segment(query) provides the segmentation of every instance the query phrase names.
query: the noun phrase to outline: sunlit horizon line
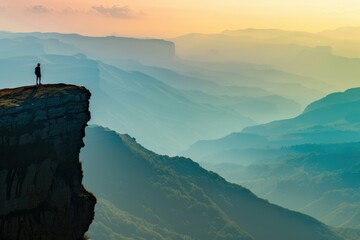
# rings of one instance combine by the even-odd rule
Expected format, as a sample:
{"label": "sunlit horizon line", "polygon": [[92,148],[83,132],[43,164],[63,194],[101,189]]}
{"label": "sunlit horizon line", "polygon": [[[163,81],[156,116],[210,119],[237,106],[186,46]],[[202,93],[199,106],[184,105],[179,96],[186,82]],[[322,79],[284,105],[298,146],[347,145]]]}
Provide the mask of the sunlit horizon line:
{"label": "sunlit horizon line", "polygon": [[217,32],[199,32],[193,31],[187,32],[174,36],[170,37],[150,36],[144,36],[140,34],[139,35],[135,34],[134,35],[128,34],[130,35],[112,34],[105,35],[99,34],[100,35],[94,34],[88,34],[79,32],[47,31],[20,31],[12,30],[0,29],[0,32],[16,33],[23,34],[29,34],[33,33],[48,34],[54,33],[64,35],[77,35],[85,37],[102,38],[110,37],[127,38],[132,38],[148,40],[155,39],[164,40],[168,40],[188,35],[195,34],[213,35],[222,34],[226,31],[233,31],[256,30],[275,30],[287,32],[317,34],[324,31],[335,30],[345,28],[359,28],[360,31],[360,26],[352,25],[354,26],[341,26],[314,31],[309,31],[297,29],[287,28],[274,28],[248,27],[229,29],[224,29]]}

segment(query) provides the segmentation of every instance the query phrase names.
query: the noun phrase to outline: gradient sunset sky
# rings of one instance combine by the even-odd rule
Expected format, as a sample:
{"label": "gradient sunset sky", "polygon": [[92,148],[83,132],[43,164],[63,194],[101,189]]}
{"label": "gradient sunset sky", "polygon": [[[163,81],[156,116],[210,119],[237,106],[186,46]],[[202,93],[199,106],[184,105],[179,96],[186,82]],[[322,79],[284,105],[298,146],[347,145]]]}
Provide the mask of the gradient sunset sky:
{"label": "gradient sunset sky", "polygon": [[15,31],[27,31],[58,32],[69,33],[73,32],[88,35],[112,35],[142,37],[155,37],[168,38],[192,32],[211,33],[216,33],[227,29],[231,30],[243,28],[276,28],[309,31],[313,32],[345,26],[360,26],[360,1],[356,0],[253,0],[166,0],[142,0],[120,1],[107,0],[103,1],[95,0],[50,0],[46,1],[16,0],[0,0],[0,30]]}

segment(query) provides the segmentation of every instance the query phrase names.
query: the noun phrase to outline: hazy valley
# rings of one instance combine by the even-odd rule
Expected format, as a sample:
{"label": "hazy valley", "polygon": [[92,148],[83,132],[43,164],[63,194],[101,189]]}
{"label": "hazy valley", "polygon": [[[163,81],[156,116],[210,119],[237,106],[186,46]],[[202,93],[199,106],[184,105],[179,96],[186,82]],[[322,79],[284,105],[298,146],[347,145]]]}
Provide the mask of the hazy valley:
{"label": "hazy valley", "polygon": [[34,84],[33,69],[36,63],[42,63],[43,83],[69,83],[84,86],[91,91],[91,126],[86,129],[85,147],[81,153],[85,185],[97,196],[96,216],[88,235],[93,239],[175,239],[304,240],[358,240],[360,235],[360,90],[358,82],[360,78],[360,53],[356,50],[360,45],[358,29],[342,28],[316,33],[297,32],[272,29],[248,29],[222,32],[218,34],[191,34],[170,39],[141,39],[122,37],[90,37],[73,34],[47,33],[20,33],[0,32],[0,83],[5,88]]}
{"label": "hazy valley", "polygon": [[246,128],[242,132],[232,134],[221,139],[209,141],[201,141],[193,145],[185,154],[204,164],[204,166],[217,172],[234,182],[241,184],[251,189],[260,196],[280,205],[314,216],[328,224],[340,227],[359,228],[359,212],[360,208],[358,194],[360,185],[359,138],[359,97],[360,89],[356,88],[344,92],[331,94],[309,105],[301,115],[291,119],[277,121],[262,125]]}

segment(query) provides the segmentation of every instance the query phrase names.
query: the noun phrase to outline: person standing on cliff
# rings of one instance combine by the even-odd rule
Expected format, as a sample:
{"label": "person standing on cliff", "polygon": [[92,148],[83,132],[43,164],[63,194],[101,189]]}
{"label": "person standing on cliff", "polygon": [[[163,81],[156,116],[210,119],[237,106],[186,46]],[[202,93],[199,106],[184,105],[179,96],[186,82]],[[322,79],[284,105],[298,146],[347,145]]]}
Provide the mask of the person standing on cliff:
{"label": "person standing on cliff", "polygon": [[41,72],[40,63],[38,63],[36,68],[35,69],[36,81],[36,85],[41,85]]}

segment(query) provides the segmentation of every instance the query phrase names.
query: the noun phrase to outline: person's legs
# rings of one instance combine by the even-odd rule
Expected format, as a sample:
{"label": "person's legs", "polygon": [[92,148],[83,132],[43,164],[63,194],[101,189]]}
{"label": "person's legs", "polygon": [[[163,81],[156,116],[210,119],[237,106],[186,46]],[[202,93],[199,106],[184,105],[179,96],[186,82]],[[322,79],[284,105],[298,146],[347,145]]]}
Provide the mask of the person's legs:
{"label": "person's legs", "polygon": [[36,85],[41,85],[41,76],[37,76],[36,79]]}

